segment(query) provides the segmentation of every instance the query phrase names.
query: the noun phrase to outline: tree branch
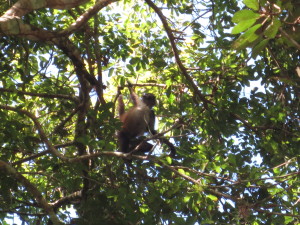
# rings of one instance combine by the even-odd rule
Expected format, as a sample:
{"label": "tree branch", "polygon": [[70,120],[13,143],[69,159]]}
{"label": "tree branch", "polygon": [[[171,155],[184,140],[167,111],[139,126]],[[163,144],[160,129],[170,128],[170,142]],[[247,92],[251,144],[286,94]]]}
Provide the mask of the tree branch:
{"label": "tree branch", "polygon": [[14,107],[2,105],[0,105],[0,109],[3,109],[13,111],[18,113],[23,114],[30,118],[34,123],[37,130],[42,141],[43,142],[45,143],[48,149],[52,154],[65,161],[69,161],[70,159],[61,154],[52,144],[48,139],[41,125],[36,117],[31,113],[25,110]]}
{"label": "tree branch", "polygon": [[169,26],[167,21],[166,18],[158,7],[150,0],[145,0],[148,5],[154,10],[160,19],[166,32],[171,44],[171,45],[175,59],[176,62],[179,68],[186,79],[191,86],[193,90],[200,99],[204,104],[204,107],[207,108],[207,104],[210,104],[215,105],[215,103],[205,98],[205,97],[198,88],[198,87],[194,82],[192,78],[188,73],[180,58],[178,49],[175,42],[175,38],[172,32],[172,30]]}
{"label": "tree branch", "polygon": [[72,201],[76,200],[81,199],[82,195],[82,192],[81,191],[77,191],[67,196],[63,197],[59,199],[53,203],[49,203],[49,205],[50,205],[54,208],[58,208],[63,205],[70,203]]}
{"label": "tree branch", "polygon": [[86,2],[88,2],[88,0],[42,0],[37,3],[36,0],[18,0],[10,9],[6,11],[6,12],[2,17],[12,18],[13,17],[18,17],[20,18],[25,15],[35,10],[42,8],[64,9],[68,9],[73,8],[82,4]]}
{"label": "tree branch", "polygon": [[[11,164],[12,166],[19,165],[23,163],[34,159],[40,157],[49,153],[51,153],[51,151],[50,150],[47,150],[40,152],[27,157],[12,163]],[[74,142],[70,142],[70,143],[61,144],[53,146],[56,148],[60,148],[70,146],[76,145],[75,144]]]}
{"label": "tree branch", "polygon": [[71,120],[76,114],[80,109],[82,106],[82,104],[79,105],[74,109],[73,110],[64,120],[60,120],[62,121],[54,128],[52,133],[54,134],[58,132],[63,129],[67,122]]}
{"label": "tree branch", "polygon": [[10,18],[2,16],[1,18],[0,16],[0,34],[8,36],[17,36],[29,39],[29,40],[38,41],[42,41],[46,42],[50,40],[55,37],[56,37],[56,33],[54,32],[34,27],[28,24],[25,24],[20,18],[16,17]]}
{"label": "tree branch", "polygon": [[57,33],[59,34],[57,35],[62,36],[69,35],[80,28],[81,27],[86,24],[88,20],[96,14],[103,8],[111,3],[119,1],[120,0],[99,0],[98,2],[97,0],[94,6],[90,8],[84,13],[72,24],[66,29]]}
{"label": "tree branch", "polygon": [[284,213],[274,212],[266,210],[258,209],[253,209],[256,211],[260,213],[261,213],[269,215],[275,215],[283,217],[287,217],[300,218],[300,215],[297,215],[288,213]]}
{"label": "tree branch", "polygon": [[0,161],[0,169],[4,171],[8,174],[12,176],[23,185],[24,185],[28,192],[32,194],[39,206],[45,210],[45,211],[50,217],[53,223],[57,225],[62,224],[56,215],[53,209],[48,203],[36,186],[34,186],[31,182],[18,172],[15,169],[5,162],[1,160]]}
{"label": "tree branch", "polygon": [[69,96],[70,95],[57,94],[39,93],[27,92],[25,91],[15,90],[4,88],[0,88],[0,92],[16,93],[18,94],[32,96],[48,98],[52,98],[63,99],[70,100],[76,102],[78,102],[79,101],[77,97]]}
{"label": "tree branch", "polygon": [[41,1],[37,5],[35,0],[19,0],[8,10],[7,10],[5,14],[0,17],[0,33],[7,35],[14,35],[24,37],[31,40],[38,41],[48,41],[54,38],[58,38],[62,36],[67,36],[76,31],[85,24],[93,16],[100,10],[113,2],[120,1],[118,0],[100,0],[95,3],[95,5],[88,10],[82,15],[72,24],[66,29],[62,31],[58,32],[49,31],[44,29],[34,27],[29,24],[25,24],[21,18],[23,16],[35,10],[42,8],[67,9],[73,8],[82,4],[89,0],[47,0]]}
{"label": "tree branch", "polygon": [[81,84],[84,82],[83,78],[87,80],[91,85],[95,87],[98,97],[101,98],[102,89],[103,87],[102,86],[96,78],[86,70],[85,65],[82,58],[81,59],[80,51],[69,39],[65,38],[54,38],[56,39],[52,39],[52,43],[56,45],[58,48],[62,50],[64,54],[68,56],[72,62],[75,68],[76,74]]}
{"label": "tree branch", "polygon": [[300,50],[300,44],[296,41],[287,33],[280,27],[279,30],[292,44],[294,44],[295,47],[299,50]]}

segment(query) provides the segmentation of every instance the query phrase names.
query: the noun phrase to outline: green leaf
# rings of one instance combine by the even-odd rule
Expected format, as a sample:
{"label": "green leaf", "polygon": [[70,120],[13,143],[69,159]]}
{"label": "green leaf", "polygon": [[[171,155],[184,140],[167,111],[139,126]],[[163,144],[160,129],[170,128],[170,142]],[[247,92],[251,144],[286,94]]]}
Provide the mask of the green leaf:
{"label": "green leaf", "polygon": [[284,217],[285,223],[285,224],[289,224],[293,222],[294,220],[295,219],[291,216],[286,216]]}
{"label": "green leaf", "polygon": [[134,69],[132,65],[128,64],[126,66],[129,71],[133,73],[134,73]]}
{"label": "green leaf", "polygon": [[279,172],[281,172],[279,168],[274,168],[273,170],[274,174],[276,174],[277,175],[281,173]]}
{"label": "green leaf", "polygon": [[168,156],[167,158],[166,156],[166,160],[168,164],[172,164],[172,158]]}
{"label": "green leaf", "polygon": [[238,23],[242,21],[251,20],[256,19],[260,17],[260,14],[256,13],[252,12],[254,11],[248,10],[242,10],[237,12],[236,12],[233,17],[232,20],[234,23]]}
{"label": "green leaf", "polygon": [[208,195],[207,197],[213,201],[217,201],[218,199],[216,196],[212,195]]}
{"label": "green leaf", "polygon": [[258,39],[259,35],[255,33],[257,29],[258,29],[262,26],[261,24],[257,24],[248,30],[243,34],[234,42],[233,47],[233,48],[240,49],[244,48],[248,46],[249,46],[249,44],[253,42],[257,39]]}
{"label": "green leaf", "polygon": [[114,71],[114,68],[110,68],[109,70],[108,77],[111,77]]}
{"label": "green leaf", "polygon": [[268,26],[264,33],[264,35],[268,37],[269,38],[275,38],[275,37],[278,32],[279,27],[281,26],[281,22],[277,19],[274,19],[276,20],[273,20],[270,26]]}
{"label": "green leaf", "polygon": [[253,48],[252,55],[253,58],[256,58],[259,53],[265,48],[269,41],[268,39],[263,39],[265,40],[261,41]]}
{"label": "green leaf", "polygon": [[185,174],[185,171],[182,169],[178,169],[178,172],[182,174]]}
{"label": "green leaf", "polygon": [[254,10],[258,10],[259,8],[259,2],[256,0],[243,0],[243,3],[248,7]]}
{"label": "green leaf", "polygon": [[183,200],[185,203],[189,202],[190,198],[190,196],[188,195],[186,195]]}
{"label": "green leaf", "polygon": [[248,20],[242,21],[236,25],[233,29],[231,33],[233,34],[237,34],[242,32],[251,27],[256,21],[256,19],[252,19]]}

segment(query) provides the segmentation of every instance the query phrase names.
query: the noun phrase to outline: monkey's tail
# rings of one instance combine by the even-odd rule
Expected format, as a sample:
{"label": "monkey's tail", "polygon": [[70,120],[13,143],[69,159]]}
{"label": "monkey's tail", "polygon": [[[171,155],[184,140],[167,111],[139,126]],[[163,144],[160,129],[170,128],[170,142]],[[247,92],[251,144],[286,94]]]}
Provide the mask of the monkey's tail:
{"label": "monkey's tail", "polygon": [[176,153],[176,149],[174,145],[168,140],[165,138],[160,138],[161,142],[167,145],[168,146],[171,153],[170,155],[173,159],[175,157]]}

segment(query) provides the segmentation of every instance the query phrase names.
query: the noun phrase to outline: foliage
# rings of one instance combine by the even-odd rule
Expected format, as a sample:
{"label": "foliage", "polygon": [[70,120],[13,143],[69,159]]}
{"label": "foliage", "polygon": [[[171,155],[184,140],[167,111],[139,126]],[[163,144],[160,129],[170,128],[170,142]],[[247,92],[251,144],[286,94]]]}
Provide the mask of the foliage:
{"label": "foliage", "polygon": [[[299,44],[300,8],[297,0],[244,0],[243,4],[237,1],[188,1],[160,0],[130,1],[102,0],[96,1],[76,0],[46,1],[21,0],[17,1],[0,1],[0,54],[2,59],[0,66],[0,220],[4,225],[12,218],[28,224],[300,224],[299,139],[299,93],[300,85]],[[116,98],[121,91],[130,106],[126,80],[132,82],[137,93],[151,92],[157,95],[158,104],[155,108],[158,120],[157,129],[173,142],[177,150],[176,158],[169,157],[168,148],[154,137],[148,136],[156,145],[154,152],[148,155],[118,153],[115,134],[121,125],[117,117]],[[126,167],[129,158],[133,164]]]}

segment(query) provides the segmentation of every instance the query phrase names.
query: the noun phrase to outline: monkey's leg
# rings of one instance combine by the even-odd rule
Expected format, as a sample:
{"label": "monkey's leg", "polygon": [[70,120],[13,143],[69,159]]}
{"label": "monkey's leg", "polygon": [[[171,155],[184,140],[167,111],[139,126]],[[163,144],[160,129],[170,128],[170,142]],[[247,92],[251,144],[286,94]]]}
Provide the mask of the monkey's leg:
{"label": "monkey's leg", "polygon": [[130,141],[129,137],[124,133],[125,132],[119,131],[118,134],[119,150],[124,153],[128,153],[129,151],[129,147]]}

